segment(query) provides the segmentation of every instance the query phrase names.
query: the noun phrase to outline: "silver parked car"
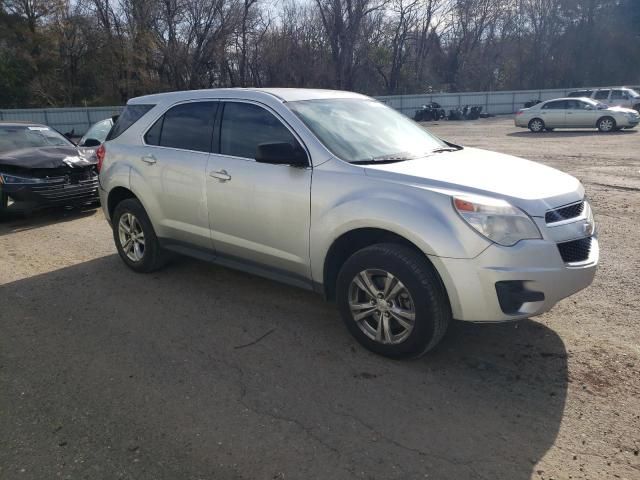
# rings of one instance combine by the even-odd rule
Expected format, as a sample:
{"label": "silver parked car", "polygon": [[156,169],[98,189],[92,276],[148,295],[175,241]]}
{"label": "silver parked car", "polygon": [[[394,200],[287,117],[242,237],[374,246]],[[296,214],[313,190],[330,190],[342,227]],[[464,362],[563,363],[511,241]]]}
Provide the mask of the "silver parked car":
{"label": "silver parked car", "polygon": [[529,128],[533,132],[551,131],[556,128],[597,128],[602,132],[609,132],[626,128],[634,128],[640,121],[640,115],[636,110],[619,107],[611,107],[585,97],[586,98],[562,98],[546,101],[530,107],[519,110],[515,115],[514,122],[517,127]]}
{"label": "silver parked car", "polygon": [[407,117],[368,97],[349,92],[297,89],[226,89],[165,93],[132,99],[98,152],[100,167],[100,193],[106,217],[112,225],[115,244],[124,264],[138,272],[150,272],[162,266],[168,250],[244,270],[322,293],[329,299],[335,300],[348,329],[366,348],[391,357],[417,356],[433,348],[443,336],[451,319],[479,322],[510,321],[535,316],[550,309],[556,302],[590,285],[600,256],[592,212],[580,182],[570,175],[536,163],[502,154],[458,146],[436,138]]}

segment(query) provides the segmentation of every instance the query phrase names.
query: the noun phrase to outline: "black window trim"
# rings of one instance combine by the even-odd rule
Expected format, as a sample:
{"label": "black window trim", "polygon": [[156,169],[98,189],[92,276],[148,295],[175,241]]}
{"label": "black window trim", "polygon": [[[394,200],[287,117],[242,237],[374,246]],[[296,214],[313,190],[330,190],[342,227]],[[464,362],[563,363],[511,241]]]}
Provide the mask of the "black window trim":
{"label": "black window trim", "polygon": [[291,133],[305,151],[307,159],[307,167],[297,167],[300,168],[312,168],[311,156],[307,147],[295,130],[276,112],[267,105],[257,101],[245,99],[233,98],[223,98],[219,99],[222,104],[218,110],[214,127],[214,138],[216,146],[216,150],[211,153],[215,155],[226,158],[239,159],[237,160],[256,162],[255,158],[242,157],[220,153],[221,135],[221,126],[225,107],[227,103],[243,103],[252,104],[262,108],[276,117]]}
{"label": "black window trim", "polygon": [[[157,115],[149,125],[142,133],[140,139],[144,146],[179,151],[189,152],[208,155],[214,153],[213,146],[216,133],[216,123],[221,110],[221,100],[217,98],[198,98],[192,99],[178,101],[162,109],[161,113]],[[190,103],[202,103],[204,102],[217,103],[216,111],[214,118],[214,123],[212,131],[212,137],[210,144],[209,151],[205,152],[200,150],[194,150],[182,148],[150,144],[146,142],[146,135],[155,125],[161,118],[164,124],[164,115],[173,108],[180,105]]]}

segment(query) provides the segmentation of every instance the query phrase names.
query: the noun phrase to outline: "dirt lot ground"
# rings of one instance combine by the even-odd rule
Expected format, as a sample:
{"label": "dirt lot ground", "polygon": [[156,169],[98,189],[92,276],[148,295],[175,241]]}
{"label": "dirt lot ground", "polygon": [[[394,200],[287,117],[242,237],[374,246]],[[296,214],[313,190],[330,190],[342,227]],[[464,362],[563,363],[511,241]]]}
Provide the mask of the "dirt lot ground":
{"label": "dirt lot ground", "polygon": [[514,324],[480,326],[456,323],[434,353],[418,361],[392,361],[367,353],[350,338],[333,307],[314,294],[186,258],[149,277],[127,271],[115,253],[109,229],[100,211],[48,213],[0,224],[0,479],[394,479],[640,479],[640,263],[638,251],[640,204],[640,131],[602,135],[588,131],[535,134],[514,128],[508,119],[432,124],[431,130],[452,141],[523,156],[567,171],[583,181],[596,211],[602,251],[601,266],[594,285],[540,317]]}

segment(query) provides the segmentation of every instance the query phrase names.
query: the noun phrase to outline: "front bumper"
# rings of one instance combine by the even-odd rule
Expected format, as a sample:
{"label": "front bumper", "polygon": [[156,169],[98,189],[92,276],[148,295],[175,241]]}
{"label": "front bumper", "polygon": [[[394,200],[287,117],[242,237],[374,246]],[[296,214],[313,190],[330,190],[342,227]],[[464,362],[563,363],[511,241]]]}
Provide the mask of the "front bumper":
{"label": "front bumper", "polygon": [[97,175],[90,174],[79,178],[70,178],[69,176],[52,178],[45,182],[28,184],[0,184],[1,191],[9,196],[9,211],[27,211],[52,206],[70,206],[86,204],[99,200]]}
{"label": "front bumper", "polygon": [[[496,322],[522,319],[541,314],[549,310],[559,301],[589,286],[594,278],[599,258],[599,245],[595,235],[592,239],[590,254],[587,259],[575,264],[565,263],[560,255],[556,242],[549,240],[525,240],[511,247],[504,247],[493,244],[474,259],[457,259],[437,257],[429,257],[440,274],[448,293],[454,319],[477,322]],[[508,282],[523,285],[527,292],[538,292],[543,295],[524,295],[534,301],[526,301],[515,311],[505,312],[501,306],[496,287],[497,282]]]}

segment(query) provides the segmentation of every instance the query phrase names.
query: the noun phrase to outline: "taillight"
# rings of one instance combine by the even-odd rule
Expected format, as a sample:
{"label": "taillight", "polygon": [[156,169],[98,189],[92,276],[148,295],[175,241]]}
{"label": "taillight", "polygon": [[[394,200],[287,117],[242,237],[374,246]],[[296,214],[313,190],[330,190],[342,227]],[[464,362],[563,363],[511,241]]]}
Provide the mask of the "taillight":
{"label": "taillight", "polygon": [[98,160],[96,168],[97,168],[98,173],[100,172],[102,167],[103,161],[105,157],[106,149],[104,144],[101,144],[96,151],[96,155]]}
{"label": "taillight", "polygon": [[523,110],[520,110],[516,112],[516,116],[519,115],[523,114],[524,113]]}

